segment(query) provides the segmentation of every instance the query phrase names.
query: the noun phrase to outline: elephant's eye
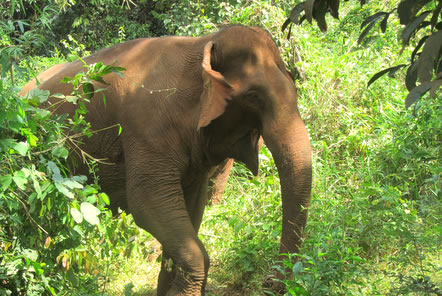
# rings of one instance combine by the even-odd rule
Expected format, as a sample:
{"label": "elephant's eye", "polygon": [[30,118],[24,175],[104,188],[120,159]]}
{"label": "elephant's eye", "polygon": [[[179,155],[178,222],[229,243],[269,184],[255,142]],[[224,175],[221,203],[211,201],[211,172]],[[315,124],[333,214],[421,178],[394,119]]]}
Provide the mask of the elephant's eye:
{"label": "elephant's eye", "polygon": [[245,103],[246,105],[250,106],[257,111],[260,109],[264,108],[265,104],[265,103],[262,96],[258,91],[254,90],[250,90],[246,93],[245,98],[246,98]]}

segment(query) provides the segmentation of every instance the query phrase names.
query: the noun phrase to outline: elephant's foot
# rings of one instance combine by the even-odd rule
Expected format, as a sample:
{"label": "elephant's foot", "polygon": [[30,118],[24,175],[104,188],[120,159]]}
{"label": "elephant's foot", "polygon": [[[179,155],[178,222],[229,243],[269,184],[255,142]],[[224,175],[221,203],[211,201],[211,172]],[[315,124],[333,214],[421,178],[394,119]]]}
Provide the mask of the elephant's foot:
{"label": "elephant's foot", "polygon": [[203,266],[203,269],[187,270],[174,263],[174,261],[167,254],[163,253],[163,257],[161,269],[158,281],[157,294],[159,296],[195,295],[196,296],[205,295],[204,291],[206,286],[208,269],[208,261],[206,266]]}
{"label": "elephant's foot", "polygon": [[282,278],[282,274],[278,271],[276,275],[268,275],[263,282],[262,285],[263,290],[270,291],[275,295],[284,295],[287,291],[286,287],[285,287],[284,283],[281,282]]}
{"label": "elephant's foot", "polygon": [[205,295],[204,291],[206,282],[206,274],[199,276],[194,276],[196,275],[185,271],[177,265],[174,269],[174,273],[175,277],[170,288],[167,292],[166,296],[196,296]]}

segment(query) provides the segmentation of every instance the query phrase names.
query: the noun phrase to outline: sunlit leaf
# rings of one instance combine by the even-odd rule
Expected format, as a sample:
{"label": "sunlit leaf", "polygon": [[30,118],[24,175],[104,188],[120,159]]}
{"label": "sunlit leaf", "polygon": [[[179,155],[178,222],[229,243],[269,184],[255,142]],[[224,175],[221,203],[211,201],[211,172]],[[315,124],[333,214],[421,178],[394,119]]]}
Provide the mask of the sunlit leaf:
{"label": "sunlit leaf", "polygon": [[67,187],[71,189],[82,189],[83,187],[84,186],[79,183],[75,181],[67,179],[65,179],[62,184]]}
{"label": "sunlit leaf", "polygon": [[15,144],[13,148],[17,151],[20,155],[25,156],[27,152],[29,149],[29,144],[26,142],[19,142]]}
{"label": "sunlit leaf", "polygon": [[76,223],[81,223],[83,220],[83,214],[75,208],[72,207],[70,210],[70,213]]}
{"label": "sunlit leaf", "polygon": [[84,219],[88,222],[93,225],[97,225],[99,224],[99,220],[97,216],[100,214],[100,210],[98,210],[95,206],[88,202],[82,202],[80,206],[80,210],[83,215]]}
{"label": "sunlit leaf", "polygon": [[21,190],[25,190],[26,189],[25,185],[28,181],[25,174],[21,169],[20,171],[18,171],[14,172],[14,174],[12,178],[15,183]]}
{"label": "sunlit leaf", "polygon": [[59,146],[52,150],[52,154],[57,157],[65,159],[67,159],[68,155],[69,155],[69,151],[65,148],[63,146]]}
{"label": "sunlit leaf", "polygon": [[102,198],[106,205],[110,205],[110,201],[108,195],[105,193],[101,193],[98,195]]}
{"label": "sunlit leaf", "polygon": [[0,176],[0,183],[2,191],[5,191],[11,184],[13,180],[13,178],[12,176],[8,174],[9,175]]}
{"label": "sunlit leaf", "polygon": [[62,184],[58,182],[54,182],[55,186],[58,190],[59,192],[63,194],[67,197],[71,199],[73,199],[75,198],[74,194],[70,191]]}

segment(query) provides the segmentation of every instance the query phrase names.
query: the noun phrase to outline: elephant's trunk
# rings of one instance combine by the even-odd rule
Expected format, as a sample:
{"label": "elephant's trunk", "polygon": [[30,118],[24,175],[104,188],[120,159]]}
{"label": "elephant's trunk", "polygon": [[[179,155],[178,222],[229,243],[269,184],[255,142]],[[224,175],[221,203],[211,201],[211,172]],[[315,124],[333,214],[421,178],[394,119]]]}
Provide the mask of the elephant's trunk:
{"label": "elephant's trunk", "polygon": [[268,128],[264,128],[263,135],[265,142],[272,153],[279,173],[280,179],[282,198],[283,215],[282,226],[282,234],[280,248],[280,253],[291,253],[298,252],[302,241],[303,230],[305,226],[307,218],[307,212],[310,200],[312,177],[312,169],[311,150],[308,135],[303,122],[296,110],[296,114],[289,119],[289,122],[283,122],[287,120],[272,120],[273,124],[268,125]]}

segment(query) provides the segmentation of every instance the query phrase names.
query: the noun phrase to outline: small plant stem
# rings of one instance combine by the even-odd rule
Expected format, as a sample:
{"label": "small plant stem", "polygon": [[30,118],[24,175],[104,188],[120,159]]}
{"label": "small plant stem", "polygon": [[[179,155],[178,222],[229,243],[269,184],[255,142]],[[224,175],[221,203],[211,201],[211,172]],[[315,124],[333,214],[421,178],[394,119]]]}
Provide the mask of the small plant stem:
{"label": "small plant stem", "polygon": [[13,86],[14,84],[14,80],[13,67],[11,63],[10,69],[11,83]]}
{"label": "small plant stem", "polygon": [[19,202],[21,203],[27,215],[34,224],[38,226],[47,236],[48,234],[48,233],[42,226],[38,224],[30,214],[27,208],[27,207],[24,202],[20,199],[18,195],[14,193],[14,194]]}

